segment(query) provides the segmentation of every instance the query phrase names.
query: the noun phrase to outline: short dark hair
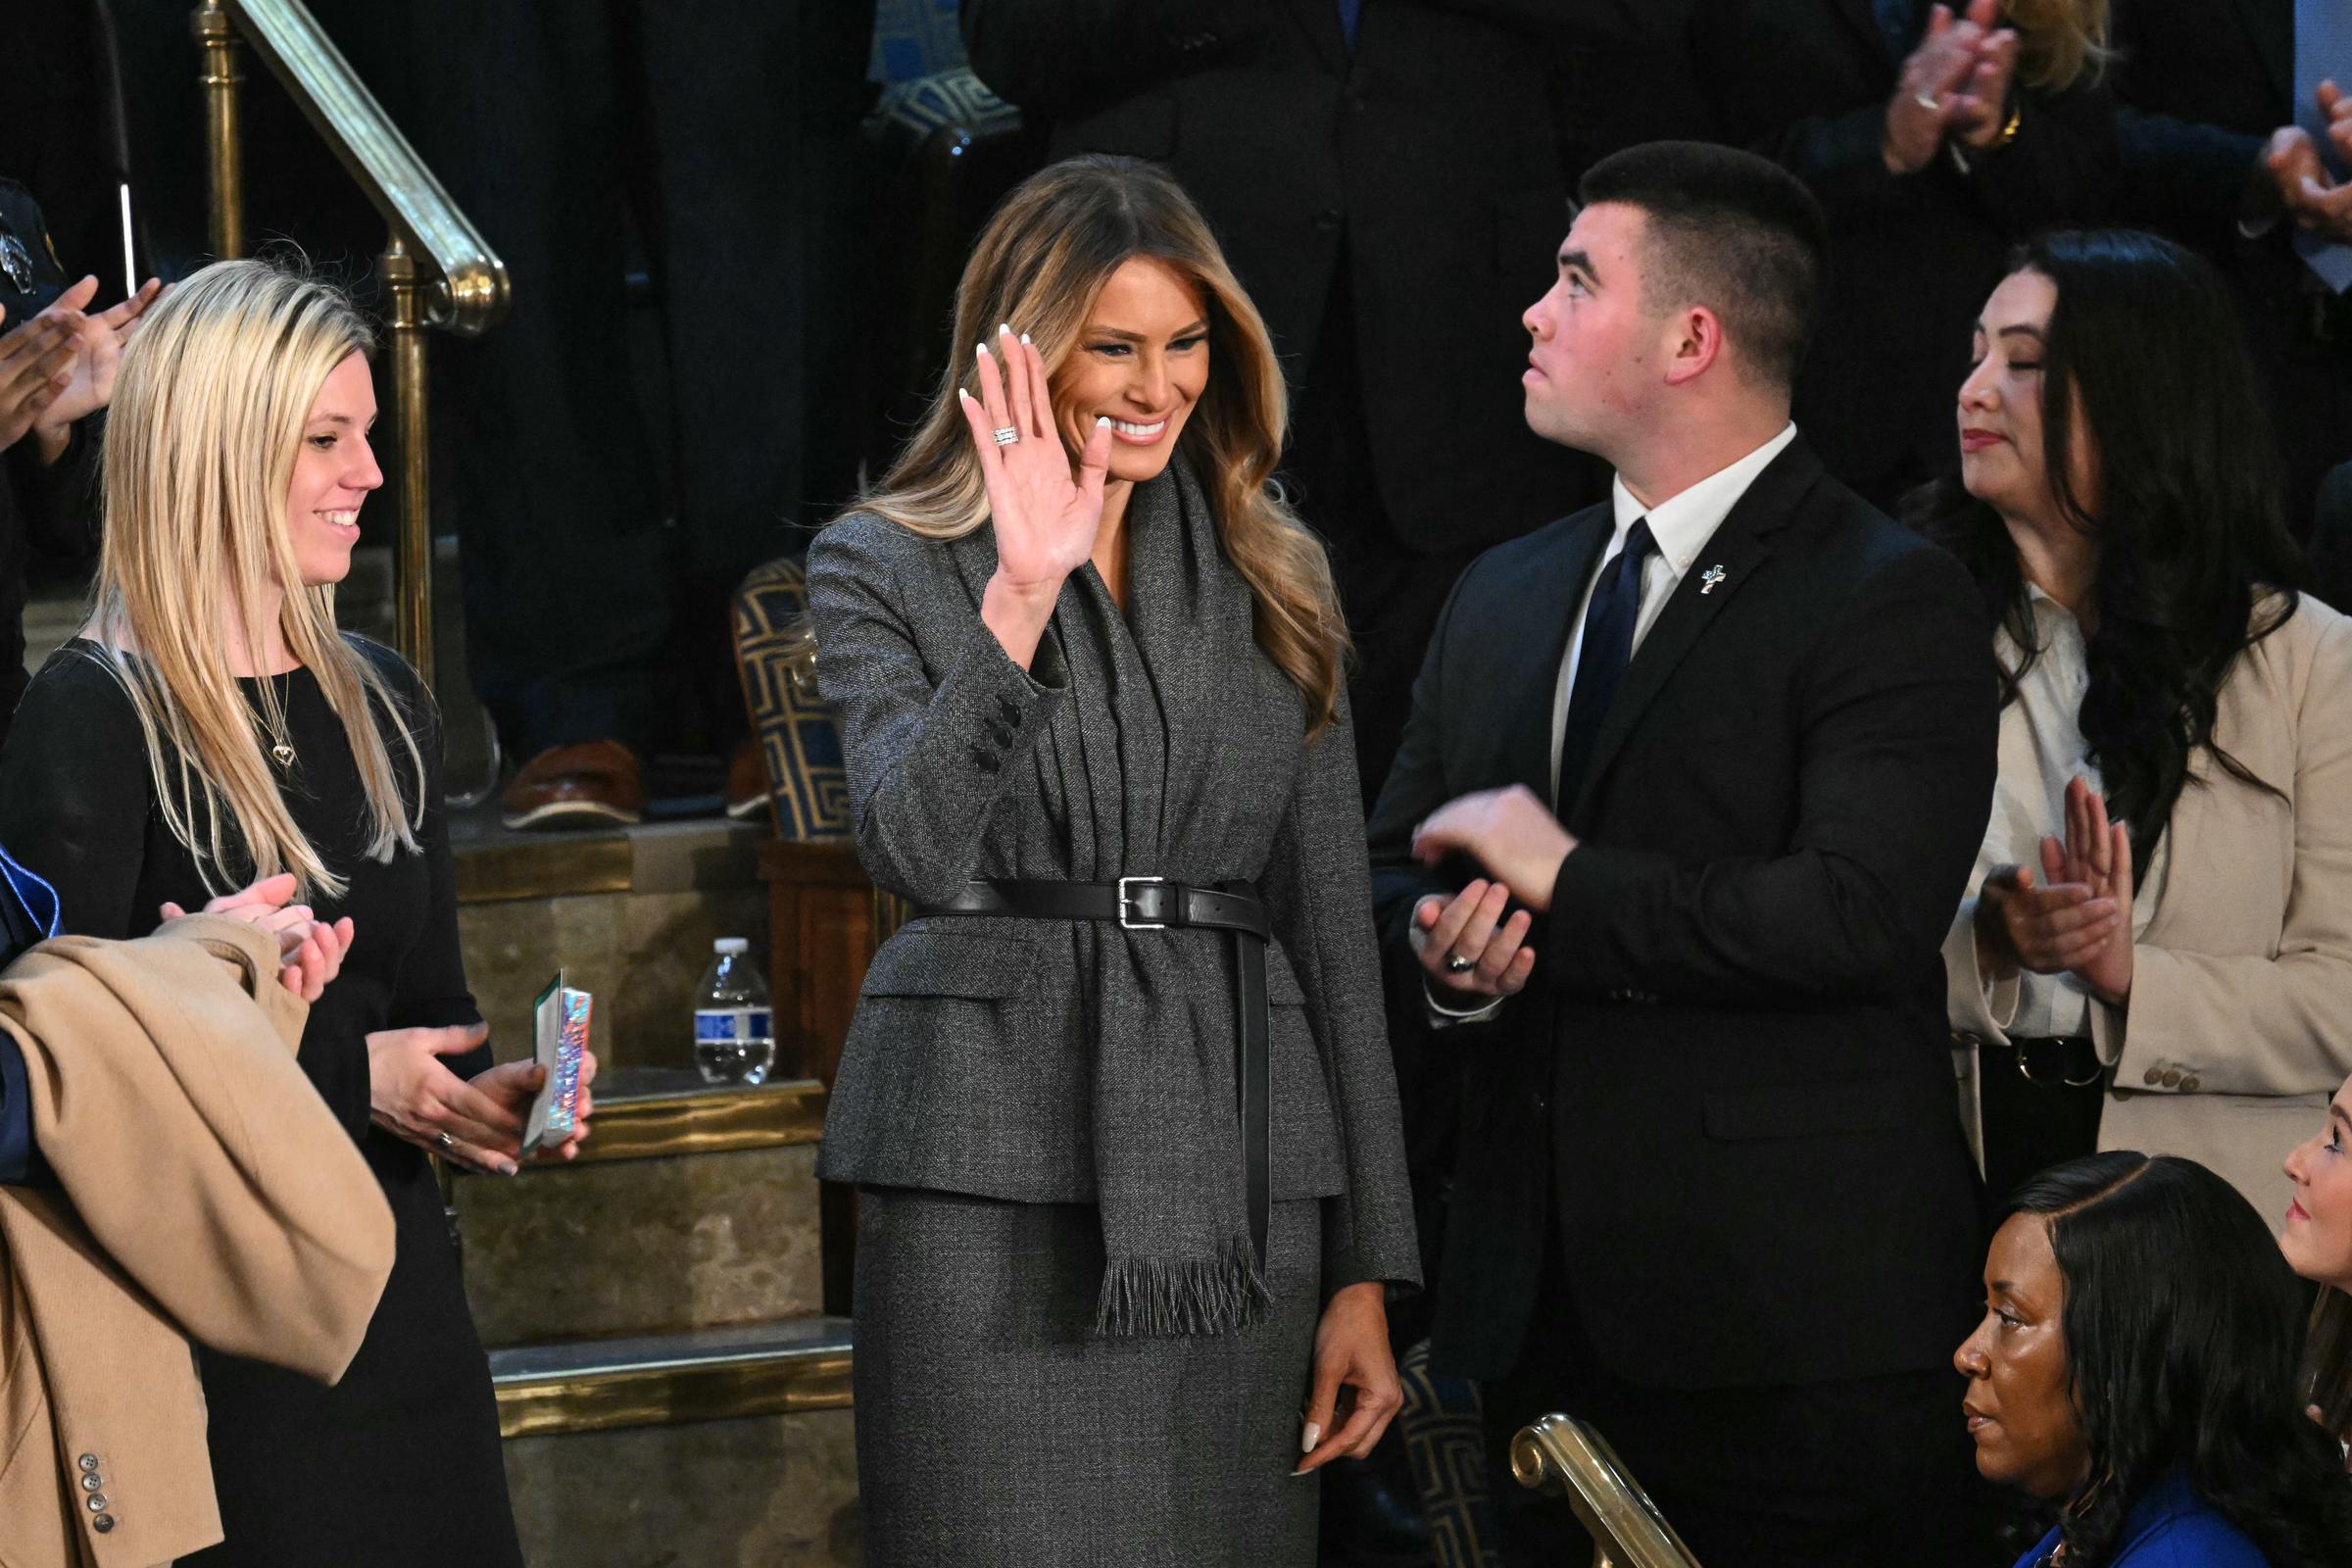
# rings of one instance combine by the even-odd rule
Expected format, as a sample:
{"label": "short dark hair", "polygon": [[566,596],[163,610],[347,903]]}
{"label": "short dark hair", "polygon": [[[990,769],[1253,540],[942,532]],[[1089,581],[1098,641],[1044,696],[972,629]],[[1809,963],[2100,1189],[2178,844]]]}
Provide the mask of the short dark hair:
{"label": "short dark hair", "polygon": [[1765,158],[1734,148],[1701,142],[1658,141],[1628,148],[1593,164],[1579,185],[1583,204],[1615,203],[1639,209],[1649,221],[1650,239],[1642,286],[1644,299],[1668,307],[1702,304],[1722,318],[1737,354],[1777,387],[1792,387],[1809,345],[1818,306],[1828,225],[1818,202],[1798,179]]}
{"label": "short dark hair", "polygon": [[2337,1443],[2302,1413],[2295,1373],[2303,1310],[2302,1293],[2265,1223],[2244,1198],[2209,1169],[2191,1160],[2116,1150],[2070,1160],[2027,1180],[2009,1200],[2007,1212],[2043,1217],[2065,1289],[2061,1321],[2076,1415],[2089,1453],[2089,1478],[2060,1510],[2067,1563],[2101,1568],[2111,1560],[2131,1507],[2175,1470],[2256,1544],[2277,1568],[2316,1568],[2352,1559],[2352,1499]]}

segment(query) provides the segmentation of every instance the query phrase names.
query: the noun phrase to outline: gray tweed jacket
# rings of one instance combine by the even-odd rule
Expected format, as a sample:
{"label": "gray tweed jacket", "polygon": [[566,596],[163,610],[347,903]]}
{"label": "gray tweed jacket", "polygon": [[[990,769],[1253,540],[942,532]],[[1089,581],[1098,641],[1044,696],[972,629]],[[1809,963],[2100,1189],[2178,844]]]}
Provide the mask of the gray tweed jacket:
{"label": "gray tweed jacket", "polygon": [[[1324,1288],[1365,1280],[1418,1282],[1419,1270],[1377,966],[1360,799],[1346,722],[1306,744],[1302,698],[1253,641],[1247,590],[1214,543],[1199,489],[1180,465],[1132,498],[1129,612],[1123,617],[1090,565],[1065,582],[1053,623],[1027,673],[1007,658],[977,612],[996,561],[992,529],[935,543],[872,514],[853,514],[821,531],[808,557],[821,691],[838,709],[860,858],[874,881],[921,906],[977,877],[1103,880],[1151,873],[1201,884],[1242,877],[1256,883],[1277,938],[1267,954],[1272,1031],[1274,1197],[1325,1199]],[[1179,1137],[1201,1106],[1233,1105],[1231,966],[1221,935],[1006,918],[915,918],[880,950],[869,969],[833,1094],[819,1172],[830,1180],[952,1191],[1038,1203],[1097,1200],[1096,1064],[1106,1040],[1167,1023],[1105,1010],[1102,964],[1129,956],[1102,944],[1127,944],[1171,985],[1137,1004],[1190,1015],[1205,1084],[1185,1080],[1170,1090],[1166,1128]]]}

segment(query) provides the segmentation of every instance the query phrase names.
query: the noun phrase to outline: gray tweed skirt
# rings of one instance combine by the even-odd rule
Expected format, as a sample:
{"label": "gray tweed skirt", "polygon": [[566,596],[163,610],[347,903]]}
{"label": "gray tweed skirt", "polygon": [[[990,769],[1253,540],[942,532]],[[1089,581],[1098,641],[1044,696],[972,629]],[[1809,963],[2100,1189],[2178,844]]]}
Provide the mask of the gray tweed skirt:
{"label": "gray tweed skirt", "polygon": [[931,1192],[864,1188],[859,1198],[855,1375],[858,1461],[867,1568],[1161,1565],[1310,1568],[1315,1559],[1317,1482],[1294,1478],[1320,1299],[1320,1208],[1315,1199],[1275,1203],[1268,1249],[1274,1310],[1256,1328],[1237,1336],[1103,1340],[1091,1334],[1104,1253],[1093,1205],[1028,1204]]}

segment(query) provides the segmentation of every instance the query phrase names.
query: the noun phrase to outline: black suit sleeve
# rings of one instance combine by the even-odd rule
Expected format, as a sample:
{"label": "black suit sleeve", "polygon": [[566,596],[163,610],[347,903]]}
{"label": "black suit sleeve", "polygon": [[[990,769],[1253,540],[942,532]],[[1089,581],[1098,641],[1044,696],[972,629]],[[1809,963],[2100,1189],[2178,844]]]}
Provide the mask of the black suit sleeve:
{"label": "black suit sleeve", "polygon": [[1283,7],[1268,0],[1129,0],[1110,6],[1092,0],[963,0],[958,19],[970,68],[994,93],[1033,114],[1054,117],[1080,106],[1146,91],[1164,76],[1218,56],[1251,35],[1290,21]]}
{"label": "black suit sleeve", "polygon": [[1916,984],[1920,965],[1934,962],[1988,820],[1995,769],[1997,687],[1988,634],[1962,567],[1942,552],[1921,547],[1905,551],[1861,585],[1823,641],[1794,700],[1800,718],[1796,818],[1786,854],[1693,864],[1658,852],[1585,843],[1563,860],[1540,948],[1539,972],[1555,989],[1592,995],[1639,993],[1665,1003],[1794,1005],[1894,993]]}

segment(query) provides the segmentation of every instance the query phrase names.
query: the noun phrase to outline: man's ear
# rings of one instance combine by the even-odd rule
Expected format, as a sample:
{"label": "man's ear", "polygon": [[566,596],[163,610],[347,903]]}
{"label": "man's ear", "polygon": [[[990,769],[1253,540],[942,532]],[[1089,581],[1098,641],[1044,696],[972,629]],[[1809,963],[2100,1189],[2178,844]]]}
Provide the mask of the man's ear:
{"label": "man's ear", "polygon": [[1665,368],[1667,385],[1682,385],[1703,374],[1729,352],[1721,319],[1710,308],[1693,305],[1668,318]]}

